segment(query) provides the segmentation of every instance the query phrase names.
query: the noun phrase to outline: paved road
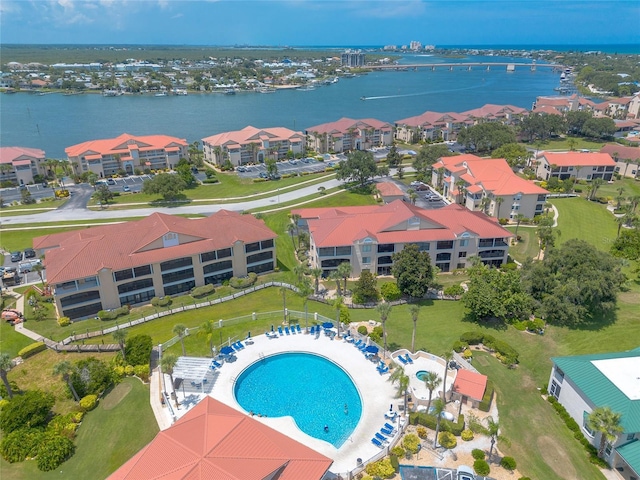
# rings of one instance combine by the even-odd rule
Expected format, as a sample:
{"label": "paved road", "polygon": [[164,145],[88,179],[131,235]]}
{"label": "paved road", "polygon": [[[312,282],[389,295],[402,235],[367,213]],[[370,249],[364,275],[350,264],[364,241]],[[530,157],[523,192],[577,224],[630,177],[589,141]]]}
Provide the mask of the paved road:
{"label": "paved road", "polygon": [[[317,193],[320,186],[330,189],[342,185],[341,181],[333,179],[321,183],[308,186],[295,190],[291,190],[260,199],[221,204],[209,204],[205,205],[191,204],[173,207],[112,210],[108,208],[101,210],[89,210],[85,208],[74,207],[58,209],[44,213],[0,218],[0,225],[5,228],[10,228],[13,224],[17,227],[23,227],[33,224],[47,222],[58,222],[88,220],[100,220],[147,216],[157,212],[169,214],[201,214],[208,215],[223,209],[235,211],[241,211],[271,206],[275,209],[278,204],[289,202]],[[274,188],[277,188],[277,183],[274,183]]]}

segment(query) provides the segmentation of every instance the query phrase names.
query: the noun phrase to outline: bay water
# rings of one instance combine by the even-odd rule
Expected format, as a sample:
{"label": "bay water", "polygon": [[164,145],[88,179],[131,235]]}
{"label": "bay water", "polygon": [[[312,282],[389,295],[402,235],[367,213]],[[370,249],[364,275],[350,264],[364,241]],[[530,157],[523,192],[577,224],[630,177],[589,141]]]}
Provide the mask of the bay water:
{"label": "bay water", "polygon": [[[110,138],[125,133],[136,135],[167,134],[192,142],[217,133],[241,129],[249,125],[259,128],[282,127],[303,131],[318,124],[335,121],[343,117],[357,119],[374,118],[392,123],[427,111],[460,112],[480,107],[487,103],[508,104],[530,109],[537,96],[555,94],[554,90],[559,84],[560,73],[544,67],[532,72],[529,67],[516,67],[515,72],[507,72],[505,66],[496,66],[488,70],[482,67],[455,67],[452,72],[447,67],[410,69],[406,71],[377,71],[352,78],[341,78],[338,82],[309,91],[281,90],[274,93],[238,92],[235,96],[216,93],[190,94],[186,96],[125,95],[118,97],[104,97],[98,93],[66,96],[57,93],[44,95],[21,93],[0,95],[0,145],[30,147],[44,149],[48,158],[65,158],[64,148],[93,139]],[[529,62],[527,59],[490,56],[471,56],[455,59],[427,55],[402,55],[400,64],[479,62]]]}

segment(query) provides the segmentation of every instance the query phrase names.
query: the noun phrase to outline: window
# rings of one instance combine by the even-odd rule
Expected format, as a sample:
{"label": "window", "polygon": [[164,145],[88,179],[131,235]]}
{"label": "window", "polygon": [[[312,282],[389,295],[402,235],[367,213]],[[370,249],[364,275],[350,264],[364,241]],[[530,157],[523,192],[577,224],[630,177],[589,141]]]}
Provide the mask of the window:
{"label": "window", "polygon": [[451,253],[438,253],[436,256],[436,261],[447,261],[451,259]]}
{"label": "window", "polygon": [[420,242],[416,244],[418,247],[420,252],[421,251],[429,251],[430,249],[430,243],[426,242]]}
{"label": "window", "polygon": [[66,316],[73,320],[74,319],[88,317],[96,315],[99,311],[103,310],[102,303],[98,302],[93,304],[88,305],[70,309],[66,310],[63,310],[63,316]]}
{"label": "window", "polygon": [[264,249],[273,248],[274,244],[274,243],[273,239],[269,239],[261,242],[261,248]]}
{"label": "window", "polygon": [[378,244],[377,249],[378,253],[391,253],[395,251],[395,244]]}
{"label": "window", "polygon": [[389,265],[393,263],[392,257],[390,256],[380,256],[382,257],[378,257],[378,262],[377,260],[378,265]]}
{"label": "window", "polygon": [[200,259],[201,263],[205,263],[217,259],[215,250],[210,252],[207,252],[200,254]]}
{"label": "window", "polygon": [[253,242],[255,243],[250,243],[245,245],[245,252],[247,253],[256,251],[260,250],[260,242]]}
{"label": "window", "polygon": [[228,270],[232,269],[232,262],[233,261],[229,260],[228,261],[224,261],[210,264],[203,267],[203,273],[205,274],[219,271]]}
{"label": "window", "polygon": [[464,264],[466,263],[457,263],[457,264],[456,268],[459,269],[464,269],[466,265]]}
{"label": "window", "polygon": [[60,300],[60,303],[63,308],[66,307],[95,300],[100,299],[100,295],[99,291],[89,291],[87,292],[83,292],[71,295]]}
{"label": "window", "polygon": [[336,256],[343,255],[351,255],[351,246],[345,246],[341,247],[336,247]]}
{"label": "window", "polygon": [[121,294],[135,291],[153,287],[153,281],[150,277],[149,279],[144,279],[126,283],[124,284],[118,285],[118,293]]}
{"label": "window", "polygon": [[450,263],[448,262],[444,263],[436,263],[436,266],[442,271],[440,272],[445,272],[445,273],[450,271]]}
{"label": "window", "polygon": [[364,253],[370,253],[371,251],[371,245],[362,245],[361,248],[361,252]]}
{"label": "window", "polygon": [[461,252],[459,252],[458,257],[461,258],[466,258],[467,254],[467,252],[465,251]]}
{"label": "window", "polygon": [[195,287],[195,281],[192,280],[187,282],[169,286],[164,287],[164,295],[173,295],[181,293],[190,291],[191,289]]}
{"label": "window", "polygon": [[362,257],[362,260],[363,264],[370,264],[371,262],[371,257],[367,257],[369,256],[365,257]]}
{"label": "window", "polygon": [[185,266],[192,265],[192,257],[184,257],[160,263],[161,271],[165,271],[174,269],[179,268]]}
{"label": "window", "polygon": [[248,273],[255,273],[257,274],[273,270],[273,261],[248,267],[247,270]]}
{"label": "window", "polygon": [[461,241],[460,239],[459,246],[462,247],[467,247],[469,242],[469,240],[467,239],[462,239]]}
{"label": "window", "polygon": [[607,457],[611,455],[612,449],[613,448],[611,443],[607,441],[604,452]]}
{"label": "window", "polygon": [[228,257],[232,256],[232,253],[231,248],[224,248],[226,249],[221,249],[216,251],[217,259],[227,258]]}
{"label": "window", "polygon": [[256,263],[273,258],[273,251],[265,251],[267,252],[262,252],[257,254],[249,255],[246,260],[248,265],[249,264]]}
{"label": "window", "polygon": [[134,274],[132,269],[125,269],[127,270],[122,270],[114,272],[114,278],[116,282],[128,279],[133,278]]}
{"label": "window", "polygon": [[182,270],[176,271],[162,275],[163,284],[165,285],[171,283],[193,278],[194,274],[193,272],[193,268],[190,268]]}
{"label": "window", "polygon": [[626,441],[630,441],[634,439],[635,435],[634,433],[629,433],[628,435],[627,433]]}
{"label": "window", "polygon": [[557,399],[558,399],[560,395],[561,389],[560,385],[554,380],[552,380],[552,382],[549,392]]}
{"label": "window", "polygon": [[323,248],[319,248],[318,253],[319,256],[334,256],[335,254],[335,249],[332,247],[321,247]]}
{"label": "window", "polygon": [[150,265],[146,265],[134,268],[134,276],[137,277],[148,275],[152,274],[152,266]]}
{"label": "window", "polygon": [[447,249],[452,249],[453,247],[453,241],[438,241],[437,244],[437,248],[438,250]]}
{"label": "window", "polygon": [[538,194],[537,200],[538,202],[542,202],[546,201],[546,194],[540,194],[539,196]]}

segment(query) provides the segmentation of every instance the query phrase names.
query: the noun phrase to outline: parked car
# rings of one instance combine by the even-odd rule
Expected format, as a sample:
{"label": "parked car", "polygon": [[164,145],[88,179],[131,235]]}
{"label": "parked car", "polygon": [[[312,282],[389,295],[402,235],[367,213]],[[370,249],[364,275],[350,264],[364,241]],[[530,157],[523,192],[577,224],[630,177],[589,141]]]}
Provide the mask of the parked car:
{"label": "parked car", "polygon": [[260,172],[259,175],[260,178],[264,178],[266,179],[268,177],[266,173],[264,172]]}
{"label": "parked car", "polygon": [[129,186],[128,185],[124,185],[123,188],[123,192],[130,192],[131,190]]}
{"label": "parked car", "polygon": [[23,259],[23,255],[21,251],[14,251],[16,252],[12,252],[10,258],[12,262],[18,262],[22,260]]}
{"label": "parked car", "polygon": [[24,258],[34,258],[36,257],[36,253],[34,249],[30,248],[28,248],[24,250]]}
{"label": "parked car", "polygon": [[246,168],[242,166],[238,166],[236,169],[237,172],[246,172]]}
{"label": "parked car", "polygon": [[476,478],[473,470],[469,467],[464,465],[460,465],[457,469],[456,476],[456,480],[475,480]]}
{"label": "parked car", "polygon": [[116,185],[116,183],[114,179],[113,178],[109,178],[108,180],[107,178],[107,184],[110,185]]}

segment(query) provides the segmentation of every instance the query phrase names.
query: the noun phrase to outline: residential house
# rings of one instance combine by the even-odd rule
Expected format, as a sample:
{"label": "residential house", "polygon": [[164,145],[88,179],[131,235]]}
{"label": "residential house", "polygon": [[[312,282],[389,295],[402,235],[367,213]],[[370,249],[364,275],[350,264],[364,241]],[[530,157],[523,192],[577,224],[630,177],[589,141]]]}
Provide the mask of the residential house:
{"label": "residential house", "polygon": [[473,211],[480,210],[494,217],[514,219],[519,213],[530,219],[543,212],[546,199],[549,192],[534,183],[516,175],[504,159],[484,159],[471,154],[450,157],[442,157],[433,165],[432,184],[435,188],[440,189],[445,197],[451,201],[460,204]]}
{"label": "residential house", "polygon": [[469,405],[476,409],[482,401],[487,387],[487,376],[462,368],[457,370],[457,373],[451,391],[451,400],[455,401],[459,401],[461,405]]}
{"label": "residential house", "polygon": [[619,144],[607,144],[601,148],[600,153],[604,153],[610,155],[616,163],[615,172],[625,177],[637,178],[640,168],[640,148],[624,146]]}
{"label": "residential house", "polygon": [[282,127],[260,129],[252,126],[248,126],[238,131],[225,132],[202,139],[205,161],[222,166],[228,159],[234,167],[250,163],[263,163],[268,157],[277,160],[285,158],[289,150],[295,155],[302,155],[305,150],[305,139],[303,133]]}
{"label": "residential house", "polygon": [[391,145],[393,141],[393,124],[373,119],[366,119],[356,120],[344,117],[337,121],[306,128],[305,133],[309,147],[313,150],[320,153],[337,153],[355,150],[365,150],[375,147]]}
{"label": "residential house", "polygon": [[380,182],[376,184],[376,188],[380,197],[385,204],[391,203],[396,200],[404,200],[404,193],[397,185],[392,182]]}
{"label": "residential house", "polygon": [[547,180],[552,177],[556,177],[560,180],[564,180],[572,178],[580,180],[588,180],[601,179],[608,181],[612,179],[615,171],[616,163],[608,153],[586,152],[542,152],[535,160],[537,165],[536,170],[536,176],[544,180]]}
{"label": "residential house", "polygon": [[149,303],[153,297],[173,296],[187,293],[195,287],[207,284],[219,284],[232,277],[242,277],[252,272],[259,274],[274,270],[276,261],[275,242],[276,234],[253,216],[222,210],[208,217],[193,219],[155,213],[141,220],[94,227],[38,237],[33,240],[33,248],[40,254],[46,254],[44,264],[47,270],[47,280],[53,289],[54,299],[59,315],[78,319],[94,316],[97,312],[122,306]]}
{"label": "residential house", "polygon": [[473,119],[474,123],[485,122],[501,122],[508,125],[514,125],[519,123],[521,118],[529,114],[529,112],[524,108],[511,105],[503,105],[487,104],[479,108],[463,112],[460,115]]}
{"label": "residential house", "polygon": [[588,415],[597,408],[608,407],[614,412],[621,414],[621,426],[623,431],[614,442],[606,442],[605,458],[613,468],[623,473],[624,478],[640,478],[640,347],[631,351],[551,358],[553,364],[549,381],[549,394],[557,399],[581,428],[582,432],[592,445],[599,447],[602,434],[589,428],[587,421]]}
{"label": "residential house", "polygon": [[34,177],[37,175],[46,175],[45,156],[45,152],[39,149],[23,147],[0,147],[0,185],[5,186],[9,184],[24,185],[34,183]]}
{"label": "residential house", "polygon": [[175,167],[181,158],[186,158],[188,154],[188,145],[186,140],[164,135],[136,136],[124,133],[116,138],[93,140],[67,147],[65,151],[71,163],[77,165],[81,173],[92,172],[101,178],[117,174],[122,171],[132,175],[137,171],[171,169]]}
{"label": "residential house", "polygon": [[252,479],[259,480],[320,480],[324,478],[333,461],[299,442],[262,423],[257,419],[236,410],[209,396],[206,397],[169,428],[158,433],[154,439],[111,475],[107,480],[158,480],[163,479],[184,480],[207,480],[211,479],[240,480]]}
{"label": "residential house", "polygon": [[393,262],[392,255],[402,250],[406,244],[416,243],[421,250],[430,253],[432,264],[444,272],[467,267],[469,257],[478,256],[485,264],[499,266],[507,261],[508,241],[513,235],[495,220],[480,212],[472,212],[459,205],[450,205],[440,209],[424,210],[398,199],[390,204],[379,206],[312,208],[292,210],[292,214],[299,215],[298,227],[308,229],[310,236],[310,262],[314,268],[321,268],[326,277],[342,263],[347,262],[351,264],[353,276],[359,276],[365,269],[379,275],[390,275]]}

